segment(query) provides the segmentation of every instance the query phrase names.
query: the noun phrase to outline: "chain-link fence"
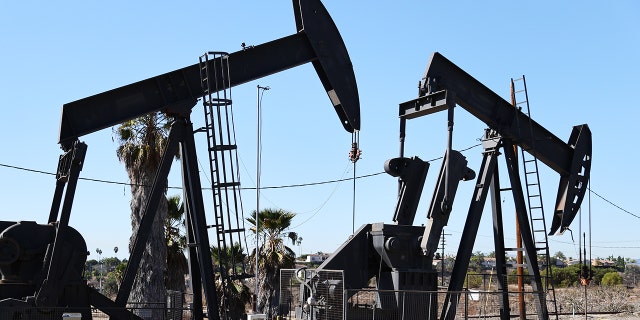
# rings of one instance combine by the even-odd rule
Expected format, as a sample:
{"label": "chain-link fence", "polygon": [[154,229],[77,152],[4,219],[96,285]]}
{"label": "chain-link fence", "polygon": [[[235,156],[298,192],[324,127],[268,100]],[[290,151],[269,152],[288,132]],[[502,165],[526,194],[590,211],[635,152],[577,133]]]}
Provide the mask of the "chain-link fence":
{"label": "chain-link fence", "polygon": [[342,319],[344,312],[344,276],[342,271],[326,270],[317,270],[302,268],[300,269],[285,269],[281,270],[280,297],[279,315],[284,318],[297,319],[310,319],[319,320]]}

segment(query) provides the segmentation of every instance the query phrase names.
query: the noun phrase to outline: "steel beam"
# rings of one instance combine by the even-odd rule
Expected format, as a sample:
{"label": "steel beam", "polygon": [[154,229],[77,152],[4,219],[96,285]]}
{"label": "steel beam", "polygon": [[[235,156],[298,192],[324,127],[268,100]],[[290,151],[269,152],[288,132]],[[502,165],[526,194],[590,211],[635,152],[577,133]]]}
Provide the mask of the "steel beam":
{"label": "steel beam", "polygon": [[[289,36],[229,54],[229,75],[209,74],[211,78],[228,76],[231,87],[310,62],[312,63],[345,129],[350,132],[360,129],[359,97],[354,72],[347,50],[335,24],[322,4],[319,0],[302,0],[298,3],[294,2],[298,33]],[[63,105],[60,130],[59,141],[63,145],[83,135],[97,131],[149,113],[165,109],[174,105],[182,105],[196,100],[204,95],[201,80],[199,64],[189,66],[101,93]],[[219,90],[228,89],[222,86]]]}
{"label": "steel beam", "polygon": [[402,119],[409,119],[449,109],[453,105],[459,105],[505,138],[510,140],[560,174],[561,178],[558,189],[554,218],[550,234],[565,232],[577,213],[586,192],[590,175],[591,161],[591,131],[585,123],[574,127],[568,142],[563,141],[484,85],[436,51],[431,57],[420,84],[419,97],[400,104],[399,115]]}

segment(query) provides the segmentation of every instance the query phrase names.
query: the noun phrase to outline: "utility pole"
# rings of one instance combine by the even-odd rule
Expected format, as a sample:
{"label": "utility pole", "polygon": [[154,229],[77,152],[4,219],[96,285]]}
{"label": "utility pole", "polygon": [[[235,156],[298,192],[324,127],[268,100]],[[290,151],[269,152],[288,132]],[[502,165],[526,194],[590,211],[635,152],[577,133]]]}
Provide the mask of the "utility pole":
{"label": "utility pole", "polygon": [[98,249],[97,247],[96,252],[99,256],[99,292],[102,293],[102,281],[103,265],[101,257],[102,251],[99,247]]}
{"label": "utility pole", "polygon": [[446,242],[444,237],[452,234],[445,234],[444,229],[444,227],[442,231],[441,242],[441,285],[444,286],[445,284],[444,280],[445,278],[445,269],[446,271],[445,264],[446,259],[445,257],[445,253],[444,251]]}
{"label": "utility pole", "polygon": [[[517,265],[516,272],[517,276],[518,298],[519,314],[521,320],[526,320],[526,306],[524,298],[524,288],[523,251],[521,250],[523,246],[520,228],[520,224],[516,213],[515,225],[516,245],[517,250],[516,255],[516,261]],[[514,82],[512,79],[510,87],[511,103],[514,108],[516,108],[516,99]],[[513,159],[517,159],[518,152],[516,144],[513,146],[515,158]],[[531,263],[529,260],[527,263]]]}

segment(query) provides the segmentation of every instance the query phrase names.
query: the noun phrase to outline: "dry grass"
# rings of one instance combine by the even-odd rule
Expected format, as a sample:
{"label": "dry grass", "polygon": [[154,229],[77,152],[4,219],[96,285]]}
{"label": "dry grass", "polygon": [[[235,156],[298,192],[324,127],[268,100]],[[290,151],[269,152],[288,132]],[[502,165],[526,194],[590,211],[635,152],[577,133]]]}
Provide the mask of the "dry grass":
{"label": "dry grass", "polygon": [[561,313],[584,314],[586,305],[587,314],[593,314],[595,318],[603,318],[597,314],[607,313],[608,314],[617,313],[616,319],[640,319],[640,290],[636,289],[628,289],[623,286],[608,287],[606,286],[588,286],[586,289],[586,298],[585,295],[585,287],[580,287],[556,289],[556,299],[558,304],[558,308]]}

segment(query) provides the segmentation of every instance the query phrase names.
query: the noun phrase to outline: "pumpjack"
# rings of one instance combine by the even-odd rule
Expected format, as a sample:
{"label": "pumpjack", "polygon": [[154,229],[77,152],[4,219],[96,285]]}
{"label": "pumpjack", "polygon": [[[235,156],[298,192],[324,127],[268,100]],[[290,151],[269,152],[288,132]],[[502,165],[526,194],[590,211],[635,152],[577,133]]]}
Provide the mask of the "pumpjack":
{"label": "pumpjack", "polygon": [[[345,130],[351,133],[360,129],[359,99],[354,72],[347,50],[335,24],[320,0],[293,0],[293,6],[297,31],[292,35],[215,58],[229,66],[226,70],[208,69],[203,76],[200,63],[192,65],[65,104],[62,108],[59,141],[63,153],[59,159],[56,177],[56,185],[48,221],[42,224],[29,221],[0,221],[0,319],[60,319],[63,312],[80,312],[83,319],[92,319],[90,308],[97,308],[115,319],[142,319],[125,307],[127,303],[155,215],[165,187],[171,163],[176,154],[180,154],[186,209],[188,237],[193,244],[189,249],[190,271],[194,296],[194,319],[204,318],[202,300],[206,301],[208,318],[221,319],[220,298],[216,295],[213,264],[211,258],[194,138],[194,130],[190,117],[191,110],[209,89],[202,85],[203,77],[222,83],[216,90],[221,90],[307,63],[312,63]],[[115,301],[111,300],[87,285],[82,276],[88,251],[84,239],[69,223],[76,186],[88,146],[78,139],[82,136],[158,110],[173,118],[168,141],[137,231],[124,276]]]}
{"label": "pumpjack", "polygon": [[[386,313],[402,310],[403,319],[454,319],[488,193],[492,193],[494,236],[498,283],[501,294],[500,317],[506,320],[510,315],[506,277],[507,273],[497,162],[497,156],[504,153],[522,240],[539,319],[547,319],[549,315],[537,260],[537,249],[529,222],[514,146],[519,146],[558,173],[560,178],[550,234],[560,234],[567,230],[578,212],[589,182],[591,163],[591,132],[587,124],[574,126],[568,141],[564,142],[510,103],[506,101],[436,51],[431,57],[420,83],[418,98],[399,104],[400,134],[400,157],[385,161],[384,168],[389,175],[399,178],[400,188],[392,224],[372,223],[363,225],[314,271],[317,276],[322,270],[342,270],[347,299],[359,289],[368,288],[374,277],[378,296],[371,312],[384,318]],[[441,111],[448,111],[448,143],[427,214],[427,226],[413,225],[428,170],[430,164],[417,157],[404,157],[406,121]],[[433,262],[443,229],[448,223],[459,182],[476,178],[476,182],[446,296],[441,306],[437,301],[438,281]],[[451,149],[455,106],[459,106],[489,126],[483,140],[484,151],[482,163],[477,173],[467,166],[466,158],[458,151]],[[309,276],[300,287],[300,304],[295,313],[305,319],[321,319],[327,307],[317,302],[330,300],[317,295],[322,291],[312,289],[323,285],[322,278]],[[426,299],[399,293],[406,290],[431,291]]]}

